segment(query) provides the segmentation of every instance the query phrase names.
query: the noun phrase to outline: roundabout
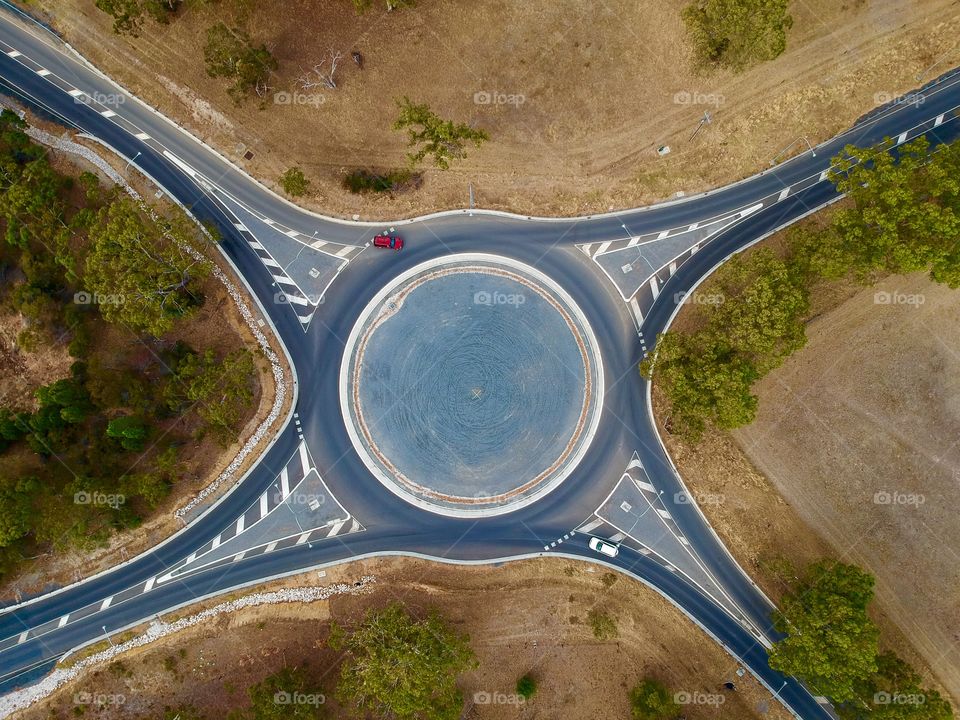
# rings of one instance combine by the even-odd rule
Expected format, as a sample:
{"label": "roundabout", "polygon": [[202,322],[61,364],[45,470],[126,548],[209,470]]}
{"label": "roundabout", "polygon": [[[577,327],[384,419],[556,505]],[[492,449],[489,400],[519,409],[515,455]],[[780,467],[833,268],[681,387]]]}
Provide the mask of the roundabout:
{"label": "roundabout", "polygon": [[559,485],[572,472],[588,448],[599,422],[603,395],[603,373],[598,344],[584,314],[562,287],[538,270],[503,256],[472,253],[451,255],[420,264],[391,281],[365,306],[346,345],[340,376],[340,401],[350,440],[368,469],[391,492],[425,510],[457,517],[478,517],[507,513],[534,502]]}

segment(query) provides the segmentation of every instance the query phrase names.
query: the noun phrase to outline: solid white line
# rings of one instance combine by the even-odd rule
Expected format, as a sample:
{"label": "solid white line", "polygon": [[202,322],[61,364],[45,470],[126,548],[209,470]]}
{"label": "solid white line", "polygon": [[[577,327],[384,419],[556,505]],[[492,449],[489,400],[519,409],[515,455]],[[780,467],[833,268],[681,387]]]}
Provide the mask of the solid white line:
{"label": "solid white line", "polygon": [[103,600],[100,607],[100,612],[109,608],[113,599],[113,595]]}
{"label": "solid white line", "polygon": [[301,443],[298,449],[299,451],[304,477],[309,472],[310,466],[309,458],[306,445],[305,443]]}
{"label": "solid white line", "polygon": [[286,466],[284,466],[281,471],[280,475],[281,487],[281,494],[282,498],[286,498],[290,495],[290,491],[289,478]]}

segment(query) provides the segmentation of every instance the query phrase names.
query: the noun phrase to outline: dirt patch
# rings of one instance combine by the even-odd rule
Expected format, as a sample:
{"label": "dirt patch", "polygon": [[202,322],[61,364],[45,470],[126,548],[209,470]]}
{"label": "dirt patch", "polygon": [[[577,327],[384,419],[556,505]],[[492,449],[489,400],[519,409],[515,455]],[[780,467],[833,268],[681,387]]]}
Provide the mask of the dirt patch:
{"label": "dirt patch", "polygon": [[[377,9],[358,17],[349,1],[289,0],[279,14],[275,3],[226,1],[192,9],[166,26],[148,26],[138,40],[114,36],[109,18],[88,0],[37,0],[31,3],[98,67],[273,187],[284,170],[299,164],[313,183],[304,205],[346,216],[393,217],[467,205],[470,182],[480,206],[538,214],[584,213],[629,206],[713,187],[764,169],[775,156],[783,157],[835,134],[865,112],[960,63],[960,4],[955,0],[927,0],[923,2],[809,0],[791,5],[794,22],[784,56],[739,75],[724,72],[702,78],[692,71],[680,11],[687,0],[617,0],[599,5],[571,0],[534,4],[484,0],[469,4],[422,0],[414,7],[390,13]],[[422,191],[390,197],[353,196],[340,185],[345,174],[354,168],[389,169],[405,163],[404,137],[390,128],[398,113],[393,99],[403,95],[428,104],[439,114],[489,130],[492,141],[449,172],[428,171]],[[226,93],[225,83],[207,77],[202,58],[206,29],[221,18],[234,23],[243,13],[256,40],[267,43],[281,64],[271,83],[273,93],[291,93],[303,71],[326,59],[330,47],[344,52],[337,90],[307,90],[311,102],[249,101],[238,107]],[[363,52],[364,70],[350,62],[350,50]],[[691,137],[706,110],[712,121]],[[669,144],[671,154],[659,158],[656,148]]]}
{"label": "dirt patch", "polygon": [[[888,278],[868,289],[834,283],[813,291],[807,346],[755,386],[760,409],[755,423],[730,434],[709,432],[696,448],[663,434],[669,450],[692,492],[706,499],[701,508],[733,553],[775,601],[805,564],[822,557],[833,557],[865,567],[877,577],[876,615],[889,646],[936,678],[955,699],[960,697],[960,531],[950,505],[960,479],[960,343],[960,295],[919,275]],[[695,322],[684,310],[676,327],[692,327]],[[655,390],[655,406],[662,417],[663,396]]]}
{"label": "dirt patch", "polygon": [[[585,563],[554,559],[511,563],[498,568],[446,566],[399,558],[358,563],[333,569],[321,582],[352,580],[371,573],[378,579],[369,593],[310,604],[255,608],[184,632],[121,657],[119,665],[88,672],[18,718],[70,718],[75,692],[125,697],[122,707],[105,706],[97,717],[154,717],[165,708],[193,704],[207,717],[220,718],[245,702],[245,688],[285,665],[305,665],[335,717],[343,716],[333,697],[340,657],[327,647],[330,618],[347,622],[360,618],[365,610],[401,599],[415,614],[436,606],[454,627],[469,634],[480,668],[464,675],[460,684],[467,703],[464,718],[569,717],[623,718],[629,714],[627,692],[642,676],[655,676],[678,692],[723,694],[723,714],[730,717],[787,719],[787,713],[751,677],[735,678],[736,663],[684,616],[654,592],[626,578],[611,579]],[[585,616],[596,607],[616,618],[620,637],[605,641],[595,640]],[[516,701],[482,703],[484,696],[512,698],[517,679],[528,671],[538,680],[536,698],[518,708]],[[683,713],[690,719],[717,717],[716,706],[686,705]],[[726,680],[737,680],[736,692],[724,692],[719,688]],[[314,572],[298,577],[303,584],[316,584],[318,576]]]}

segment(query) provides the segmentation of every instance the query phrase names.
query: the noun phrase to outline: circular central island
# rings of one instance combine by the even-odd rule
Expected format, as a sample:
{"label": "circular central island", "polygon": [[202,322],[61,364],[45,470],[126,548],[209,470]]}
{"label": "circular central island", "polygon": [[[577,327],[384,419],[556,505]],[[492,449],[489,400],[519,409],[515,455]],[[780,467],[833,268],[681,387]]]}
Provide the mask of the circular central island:
{"label": "circular central island", "polygon": [[498,256],[464,253],[421,264],[389,282],[363,310],[348,339],[340,377],[341,408],[353,444],[367,467],[390,491],[427,510],[454,516],[499,515],[535,501],[564,481],[582,457],[598,425],[603,393],[603,374],[596,340],[581,310],[560,286],[532,267]]}

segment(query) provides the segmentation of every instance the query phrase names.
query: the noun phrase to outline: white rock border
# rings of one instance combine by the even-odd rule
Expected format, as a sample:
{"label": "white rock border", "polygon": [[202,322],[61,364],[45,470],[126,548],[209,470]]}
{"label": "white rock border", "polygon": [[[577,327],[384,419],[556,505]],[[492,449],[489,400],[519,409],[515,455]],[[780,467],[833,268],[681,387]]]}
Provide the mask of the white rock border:
{"label": "white rock border", "polygon": [[51,673],[35,684],[0,697],[0,718],[6,718],[15,713],[50,695],[65,684],[77,678],[86,669],[111,660],[128,651],[145,646],[155,641],[207,621],[225,613],[232,613],[252,607],[285,603],[309,603],[330,598],[337,595],[358,594],[366,591],[376,580],[375,576],[362,576],[356,583],[338,583],[333,585],[292,588],[249,595],[223,603],[170,623],[155,619],[144,633],[128,641],[115,645],[79,661],[71,667],[54,669]]}
{"label": "white rock border", "polygon": [[[206,486],[184,505],[174,512],[175,517],[185,522],[185,515],[202,503],[226,482],[235,478],[237,470],[263,440],[272,425],[279,419],[286,397],[286,385],[283,365],[264,334],[238,288],[216,263],[212,263],[214,277],[223,284],[260,348],[270,363],[275,385],[275,397],[270,412],[220,475]],[[73,141],[64,136],[58,137],[41,129],[27,125],[26,134],[38,142],[56,150],[80,156],[100,169],[111,181],[120,186],[155,220],[156,215],[142,197],[105,159],[89,148]],[[182,244],[183,249],[197,260],[210,260],[190,245]],[[24,111],[0,99],[0,104],[15,112],[22,119],[26,118]],[[212,239],[208,230],[200,224],[196,223],[204,235]]]}

